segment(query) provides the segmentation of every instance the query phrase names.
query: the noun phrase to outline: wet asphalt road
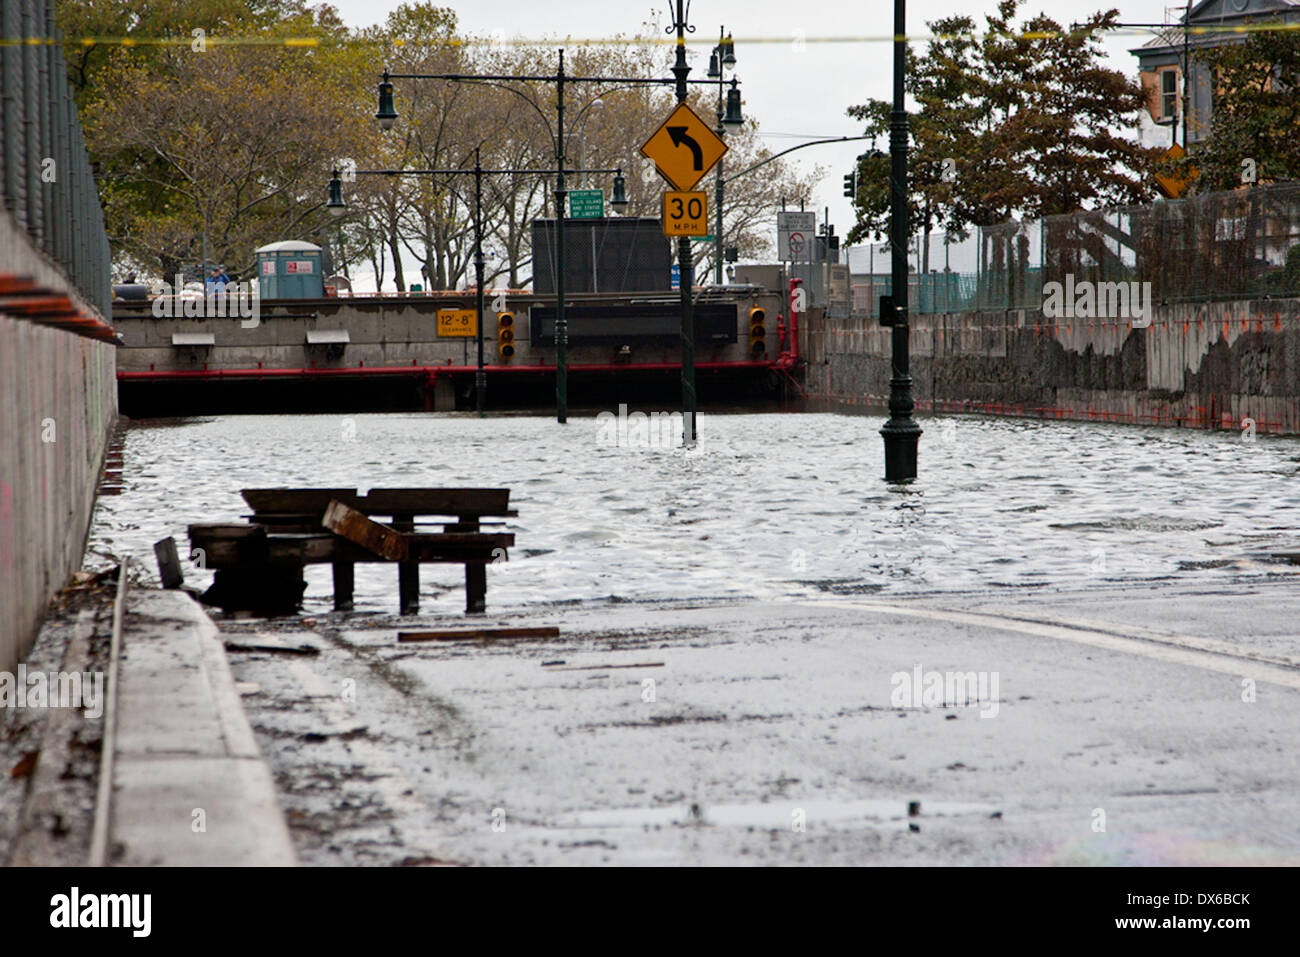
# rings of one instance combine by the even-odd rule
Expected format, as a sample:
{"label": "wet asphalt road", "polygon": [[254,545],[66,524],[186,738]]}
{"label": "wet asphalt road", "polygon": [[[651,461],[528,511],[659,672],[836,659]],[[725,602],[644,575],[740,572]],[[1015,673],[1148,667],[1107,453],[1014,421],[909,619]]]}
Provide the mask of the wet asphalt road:
{"label": "wet asphalt road", "polygon": [[[475,624],[559,625],[561,638],[542,641],[397,643],[397,628],[457,627],[467,620],[331,614],[303,620],[221,622],[227,640],[256,644],[259,637],[320,649],[316,655],[230,650],[246,711],[273,770],[298,852],[304,864],[1300,864],[1300,768],[1293,742],[1300,719],[1300,598],[1285,577],[1274,583],[1237,584],[1216,593],[1176,585],[1025,593],[801,602],[584,604],[487,618]],[[986,679],[979,703],[924,695],[930,672]],[[916,701],[904,699],[919,671]]]}

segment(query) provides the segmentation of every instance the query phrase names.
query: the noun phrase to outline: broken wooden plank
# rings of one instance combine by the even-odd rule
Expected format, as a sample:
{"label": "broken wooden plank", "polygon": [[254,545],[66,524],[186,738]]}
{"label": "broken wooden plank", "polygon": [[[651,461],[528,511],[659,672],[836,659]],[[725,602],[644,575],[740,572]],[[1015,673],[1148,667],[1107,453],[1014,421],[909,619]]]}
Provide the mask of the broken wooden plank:
{"label": "broken wooden plank", "polygon": [[304,642],[292,644],[278,636],[254,635],[249,637],[235,637],[225,638],[223,642],[226,650],[234,652],[264,652],[305,656],[319,655],[322,649],[312,644]]}
{"label": "broken wooden plank", "polygon": [[541,638],[558,638],[561,630],[557,627],[489,627],[474,629],[456,629],[425,631],[398,631],[398,642],[435,640],[440,641],[514,639]]}
{"label": "broken wooden plank", "polygon": [[368,515],[378,514],[391,516],[400,513],[413,515],[495,516],[510,517],[514,514],[508,507],[510,489],[493,488],[373,488],[366,496],[358,496],[356,489],[301,488],[286,488],[243,489],[241,495],[254,512],[286,515],[321,514],[331,501],[336,499]]}
{"label": "broken wooden plank", "polygon": [[241,495],[250,507],[256,512],[293,513],[306,513],[321,514],[333,498],[354,506],[358,497],[356,488],[345,489],[283,488],[241,489]]}
{"label": "broken wooden plank", "polygon": [[498,516],[507,515],[510,490],[505,488],[374,488],[360,500],[359,508],[369,514],[395,515],[401,512],[412,516],[429,515]]}
{"label": "broken wooden plank", "polygon": [[[262,559],[273,564],[282,563],[316,564],[343,561],[363,563],[385,563],[389,559],[326,531],[315,534],[271,532],[264,541]],[[410,562],[459,564],[469,562],[487,564],[507,558],[507,549],[514,544],[514,533],[485,533],[479,536],[465,536],[459,541],[453,536],[415,534],[407,534]],[[219,567],[210,561],[208,567]]]}
{"label": "broken wooden plank", "polygon": [[153,544],[159,568],[161,582],[164,589],[175,589],[181,587],[184,583],[182,567],[178,555],[175,541],[173,537],[169,536]]}
{"label": "broken wooden plank", "polygon": [[192,524],[188,526],[188,535],[191,547],[190,558],[197,559],[201,568],[213,569],[267,561],[268,552],[266,530],[260,525],[219,524]]}
{"label": "broken wooden plank", "polygon": [[615,664],[582,666],[559,666],[543,663],[543,667],[548,667],[554,671],[578,671],[601,670],[647,668],[666,667],[666,662],[645,662],[641,663]]}
{"label": "broken wooden plank", "polygon": [[391,527],[374,521],[361,512],[336,499],[330,501],[320,523],[335,534],[391,561],[406,561],[409,555],[409,547],[405,535]]}

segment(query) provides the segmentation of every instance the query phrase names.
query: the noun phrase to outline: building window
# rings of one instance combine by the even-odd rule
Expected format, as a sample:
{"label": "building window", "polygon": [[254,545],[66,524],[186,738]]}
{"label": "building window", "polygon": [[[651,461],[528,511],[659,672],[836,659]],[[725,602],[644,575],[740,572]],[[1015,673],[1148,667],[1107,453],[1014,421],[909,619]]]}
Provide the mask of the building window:
{"label": "building window", "polygon": [[1165,121],[1174,121],[1177,111],[1177,89],[1178,75],[1176,70],[1167,70],[1160,73],[1161,84],[1160,105],[1160,120]]}

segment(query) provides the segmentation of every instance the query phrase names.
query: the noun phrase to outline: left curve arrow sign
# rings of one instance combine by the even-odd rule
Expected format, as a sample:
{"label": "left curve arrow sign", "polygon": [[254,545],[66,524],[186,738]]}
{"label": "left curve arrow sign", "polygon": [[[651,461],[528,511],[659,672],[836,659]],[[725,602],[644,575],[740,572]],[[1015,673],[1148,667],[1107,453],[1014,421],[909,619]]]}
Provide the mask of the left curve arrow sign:
{"label": "left curve arrow sign", "polygon": [[700,145],[688,132],[688,126],[667,126],[666,131],[675,146],[687,146],[693,154],[693,169],[700,172],[703,168],[703,152]]}

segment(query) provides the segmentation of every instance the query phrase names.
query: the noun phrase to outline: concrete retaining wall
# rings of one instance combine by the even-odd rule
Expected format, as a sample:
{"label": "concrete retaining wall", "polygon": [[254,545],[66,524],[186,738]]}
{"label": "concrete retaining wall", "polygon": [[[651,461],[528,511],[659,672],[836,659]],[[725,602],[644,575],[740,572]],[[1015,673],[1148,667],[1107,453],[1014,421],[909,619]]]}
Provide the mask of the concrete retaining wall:
{"label": "concrete retaining wall", "polygon": [[[149,304],[114,303],[113,325],[124,341],[118,364],[123,373],[208,371],[266,369],[331,369],[457,365],[474,365],[477,359],[475,338],[440,338],[436,332],[439,309],[475,309],[474,296],[438,293],[427,297],[337,298],[263,301],[257,320],[232,317],[155,317]],[[487,300],[485,316],[485,362],[517,367],[555,363],[554,347],[533,346],[529,339],[529,308],[535,304],[554,305],[553,298],[511,293],[503,303],[514,316],[514,358],[505,361],[498,356],[494,292]],[[737,343],[697,349],[697,361],[743,361],[749,359],[748,307],[755,304],[766,306],[771,317],[768,339],[775,340],[775,316],[781,300],[759,290],[710,297],[737,305]],[[609,363],[617,359],[618,346],[569,343],[568,363]],[[674,301],[672,292],[626,297],[573,296],[569,307],[654,300]],[[674,345],[634,346],[630,362],[677,362],[678,348]],[[306,343],[308,331],[347,331],[350,342],[334,349]],[[173,345],[174,334],[211,334],[212,346]]]}
{"label": "concrete retaining wall", "polygon": [[[1125,319],[1050,320],[1035,312],[1021,311],[915,316],[910,335],[913,379],[919,412],[961,411],[1131,423],[1238,429],[1250,418],[1258,432],[1300,434],[1300,300],[1279,300],[1155,306],[1150,328],[1135,328]],[[813,320],[804,347],[809,360],[806,382],[810,396],[830,403],[885,407],[889,393],[891,332],[868,319]]]}
{"label": "concrete retaining wall", "polygon": [[[51,597],[81,565],[104,454],[116,420],[115,346],[61,329],[12,318],[0,312],[0,506],[0,671],[11,671],[28,650]],[[92,312],[67,281],[27,240],[4,211],[0,209],[0,243],[4,272],[33,278],[50,288],[61,289],[88,311]]]}

